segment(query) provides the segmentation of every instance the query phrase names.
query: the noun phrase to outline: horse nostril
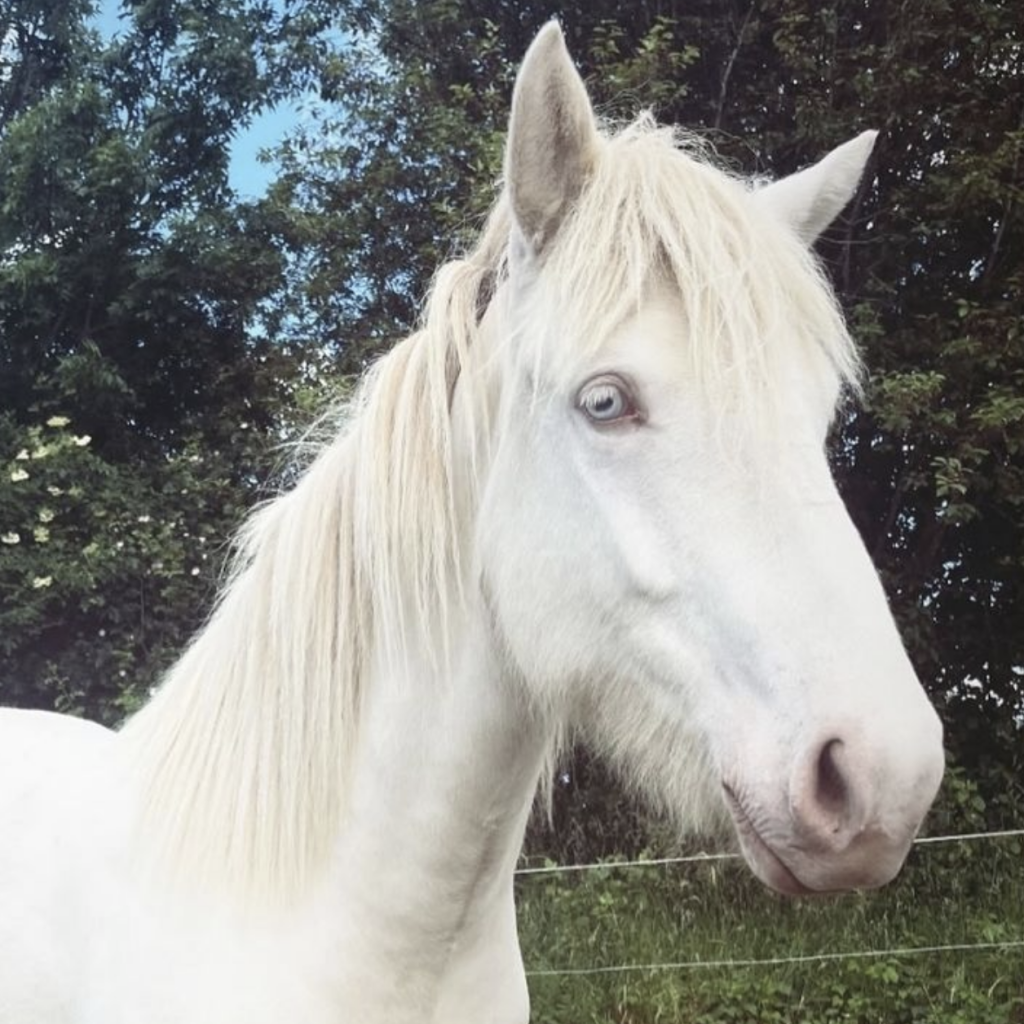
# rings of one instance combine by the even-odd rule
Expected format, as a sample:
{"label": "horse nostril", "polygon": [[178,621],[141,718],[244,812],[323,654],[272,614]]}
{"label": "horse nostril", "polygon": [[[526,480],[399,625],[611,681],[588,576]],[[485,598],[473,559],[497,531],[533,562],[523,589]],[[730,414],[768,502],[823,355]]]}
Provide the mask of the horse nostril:
{"label": "horse nostril", "polygon": [[833,818],[832,832],[840,831],[844,814],[847,809],[849,798],[848,784],[838,761],[841,757],[843,742],[837,738],[826,742],[822,747],[818,758],[814,794],[815,800],[820,810]]}

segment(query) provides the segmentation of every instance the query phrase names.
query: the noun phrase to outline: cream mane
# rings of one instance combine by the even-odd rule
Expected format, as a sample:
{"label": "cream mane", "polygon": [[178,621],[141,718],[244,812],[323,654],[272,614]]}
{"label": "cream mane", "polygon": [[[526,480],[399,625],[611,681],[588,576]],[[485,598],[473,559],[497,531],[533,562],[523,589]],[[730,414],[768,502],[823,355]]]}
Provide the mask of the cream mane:
{"label": "cream mane", "polygon": [[786,391],[778,378],[779,357],[792,355],[793,349],[825,353],[838,381],[856,387],[861,365],[833,293],[812,251],[750,200],[751,184],[716,167],[701,139],[670,127],[660,127],[646,114],[604,142],[601,159],[572,216],[562,226],[544,266],[545,297],[526,313],[533,318],[520,334],[528,340],[546,338],[541,321],[547,310],[557,309],[561,347],[533,353],[533,360],[557,378],[570,374],[582,358],[592,357],[611,333],[643,303],[654,278],[680,295],[686,315],[685,344],[694,374],[715,402],[731,396],[745,408],[769,406]]}
{"label": "cream mane", "polygon": [[[210,619],[146,707],[127,723],[122,734],[144,802],[138,833],[142,851],[183,876],[273,897],[299,890],[324,862],[343,820],[347,761],[356,748],[361,690],[369,684],[368,659],[382,651],[401,652],[411,619],[446,643],[446,625],[465,595],[460,541],[472,531],[455,493],[457,459],[475,476],[487,470],[483,453],[456,451],[452,406],[472,425],[489,413],[480,324],[483,312],[505,278],[510,224],[506,202],[499,200],[473,252],[442,267],[433,284],[421,328],[387,354],[361,384],[339,435],[320,452],[293,489],[256,512],[241,532],[234,568]],[[835,302],[812,257],[779,226],[776,246],[764,246],[765,224],[753,216],[742,185],[714,168],[671,133],[644,119],[606,139],[593,178],[544,259],[539,300],[532,309],[516,311],[515,336],[534,365],[556,380],[638,306],[655,273],[679,290],[688,318],[685,342],[700,380],[765,405],[773,394],[773,350],[788,345],[823,347],[841,380],[855,380],[858,362]],[[544,323],[557,309],[560,347],[545,346]]]}

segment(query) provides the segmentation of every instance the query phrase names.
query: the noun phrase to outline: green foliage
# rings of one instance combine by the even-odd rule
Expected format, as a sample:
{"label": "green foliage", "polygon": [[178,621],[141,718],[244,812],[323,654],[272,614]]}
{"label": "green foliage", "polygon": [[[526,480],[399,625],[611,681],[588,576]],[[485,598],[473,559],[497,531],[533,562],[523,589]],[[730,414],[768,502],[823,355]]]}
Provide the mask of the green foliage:
{"label": "green foliage", "polygon": [[56,82],[61,81],[73,67],[87,37],[84,20],[96,7],[90,0],[67,0],[57,3],[34,0],[8,0],[0,13],[0,133],[14,117],[40,100]]}
{"label": "green foliage", "polygon": [[191,444],[156,468],[112,463],[95,453],[90,436],[76,433],[67,417],[51,416],[44,424],[20,428],[8,417],[0,421],[0,450],[14,454],[0,465],[0,591],[20,597],[0,604],[0,662],[5,703],[55,707],[113,723],[139,703],[180,648],[184,636],[199,625],[214,588],[222,560],[225,536],[243,511],[233,463],[243,449],[261,446],[249,423],[236,426],[233,451],[211,451],[203,444]]}
{"label": "green foliage", "polygon": [[[1020,948],[885,955],[884,950],[1024,941],[1024,880],[1019,869],[1022,845],[1018,837],[962,843],[918,846],[899,880],[881,891],[826,900],[788,900],[767,892],[737,861],[600,870],[577,874],[524,876],[517,882],[521,939],[528,970],[558,971],[620,965],[703,964],[590,975],[540,975],[530,978],[536,1024],[645,1024],[656,1021],[698,1021],[702,1024],[881,1024],[1018,1024],[1024,1017],[1024,961]],[[984,825],[985,801],[959,768],[949,775],[935,818],[936,828],[964,834]],[[719,961],[778,960],[876,951],[871,955],[793,963],[715,965]],[[1024,796],[1018,787],[1011,810],[1019,822],[1024,816]]]}
{"label": "green foliage", "polygon": [[0,686],[3,702],[56,707],[113,721],[138,702],[204,616],[225,541],[276,460],[273,450],[293,419],[284,407],[302,387],[292,349],[267,337],[273,318],[269,301],[284,271],[265,216],[231,196],[226,183],[227,143],[254,113],[302,84],[306,58],[296,48],[303,31],[277,7],[257,0],[216,5],[170,0],[124,4],[123,30],[106,46],[84,24],[92,5],[18,0],[0,16],[0,461],[0,534],[10,539],[0,546]]}
{"label": "green foliage", "polygon": [[[486,18],[475,20],[470,31],[460,24],[458,5],[394,5],[386,16],[371,5],[343,7],[343,46],[322,65],[320,92],[330,105],[320,105],[277,154],[283,169],[264,206],[276,216],[281,241],[292,254],[288,287],[280,299],[297,329],[337,355],[344,367],[358,373],[373,355],[410,329],[433,270],[461,243],[471,238],[496,194],[493,185],[499,173],[507,101],[513,73],[497,26]],[[448,76],[438,66],[438,49],[458,63],[464,54],[466,75]],[[408,22],[399,26],[389,19],[399,8]]]}

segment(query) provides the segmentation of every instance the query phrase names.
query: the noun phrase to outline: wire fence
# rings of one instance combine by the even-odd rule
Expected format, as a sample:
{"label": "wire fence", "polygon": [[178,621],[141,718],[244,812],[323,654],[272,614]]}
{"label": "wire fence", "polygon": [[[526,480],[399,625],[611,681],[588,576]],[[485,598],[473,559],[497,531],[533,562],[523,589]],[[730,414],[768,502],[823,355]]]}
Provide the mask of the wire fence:
{"label": "wire fence", "polygon": [[[779,957],[695,960],[616,964],[603,966],[527,969],[526,977],[579,977],[653,972],[770,967],[852,960],[913,957],[946,953],[1005,953],[1024,949],[1024,938],[1008,940],[829,952]],[[740,854],[729,852],[713,852],[669,857],[530,867],[519,868],[516,876],[548,875],[615,869],[626,869],[736,860],[741,858]],[[914,845],[925,846],[974,841],[1024,837],[1024,828],[995,831],[921,837],[915,840]]]}
{"label": "wire fence", "polygon": [[[691,863],[706,863],[720,861],[740,860],[743,856],[734,852],[721,852],[703,853],[661,858],[644,858],[632,860],[611,860],[579,864],[560,865],[556,864],[520,868],[515,871],[516,876],[569,873],[605,869],[624,869],[642,867],[653,867]],[[1024,829],[1011,829],[999,831],[922,837],[915,839],[913,845],[918,846],[989,839],[1024,837]]]}
{"label": "wire fence", "polygon": [[916,947],[899,947],[887,949],[831,952],[793,956],[756,959],[723,959],[612,965],[583,968],[534,969],[525,971],[527,977],[586,976],[674,970],[711,969],[792,965],[856,959],[893,958],[952,952],[987,951],[991,952],[1024,949],[1024,939],[1006,941],[939,945]]}

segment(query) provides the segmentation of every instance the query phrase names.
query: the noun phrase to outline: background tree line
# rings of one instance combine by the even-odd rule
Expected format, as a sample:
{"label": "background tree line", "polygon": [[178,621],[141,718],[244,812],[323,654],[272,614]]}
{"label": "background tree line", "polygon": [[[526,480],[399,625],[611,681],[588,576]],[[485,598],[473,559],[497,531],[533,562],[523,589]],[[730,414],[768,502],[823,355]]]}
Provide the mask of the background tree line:
{"label": "background tree line", "polygon": [[[913,658],[947,722],[949,745],[997,825],[1021,810],[1020,724],[1024,701],[1024,353],[1020,302],[1024,275],[1024,51],[1016,1],[747,0],[566,4],[457,0],[124,0],[121,31],[105,40],[93,29],[91,0],[5,0],[0,15],[0,692],[5,703],[58,708],[115,722],[143,699],[210,605],[228,533],[286,462],[281,445],[347,380],[411,326],[434,267],[472,236],[495,192],[513,72],[538,26],[557,13],[603,114],[622,120],[643,106],[709,137],[726,163],[745,172],[789,173],[868,126],[881,131],[869,181],[819,249],[842,297],[871,371],[865,402],[838,425],[833,456],[846,499],[884,579]],[[559,838],[538,840],[563,856],[591,856],[642,842],[615,789],[582,752],[563,780]],[[263,199],[242,199],[227,186],[230,141],[257,113],[289,98],[313,95],[317,101],[276,153],[278,173]]]}
{"label": "background tree line", "polygon": [[[122,0],[121,28],[112,40],[94,30],[95,0],[0,0],[0,703],[65,710],[116,723],[144,699],[211,605],[229,534],[249,506],[288,477],[288,442],[381,351],[409,329],[435,266],[471,238],[495,193],[513,73],[536,29],[556,14],[604,115],[624,120],[644,106],[707,137],[727,164],[747,173],[790,173],[866,127],[881,130],[868,181],[819,248],[871,368],[864,402],[838,423],[832,450],[843,493],[884,579],[913,659],[945,719],[952,764],[930,827],[936,832],[976,832],[1024,824],[1021,736],[1024,676],[1024,50],[1018,0],[713,0],[546,3],[456,0]],[[534,1019],[543,1024],[701,1020],[702,1024],[1022,1024],[1024,966],[998,944],[1019,939],[1024,906],[1019,839],[919,848],[897,886],[833,903],[779,902],[729,865],[523,878],[518,901],[528,967],[798,956],[832,950],[993,943],[992,950],[756,968],[533,979]],[[554,832],[538,824],[527,841],[531,855],[580,860],[674,848],[581,750],[559,779]],[[231,140],[262,110],[303,97],[310,110],[276,152],[276,177],[258,201],[233,194],[227,176]]]}

